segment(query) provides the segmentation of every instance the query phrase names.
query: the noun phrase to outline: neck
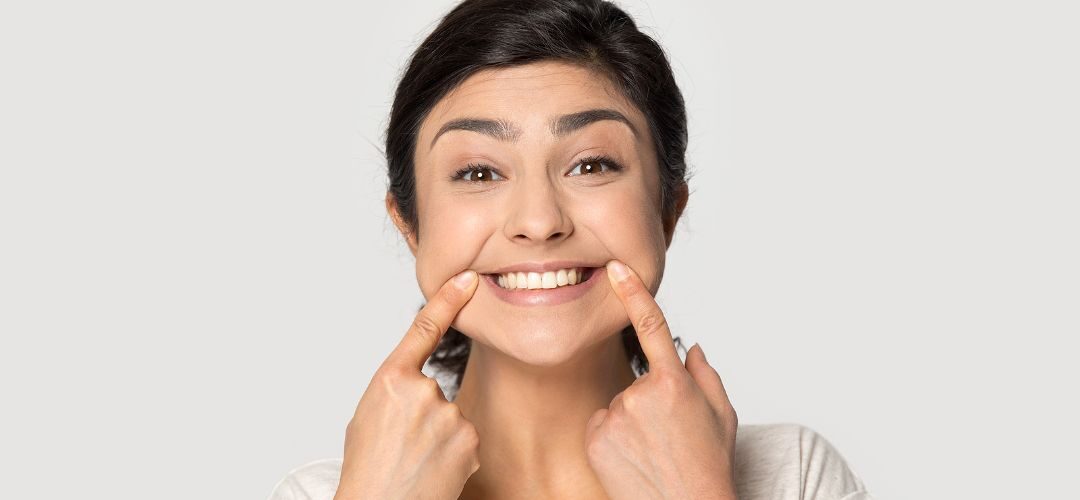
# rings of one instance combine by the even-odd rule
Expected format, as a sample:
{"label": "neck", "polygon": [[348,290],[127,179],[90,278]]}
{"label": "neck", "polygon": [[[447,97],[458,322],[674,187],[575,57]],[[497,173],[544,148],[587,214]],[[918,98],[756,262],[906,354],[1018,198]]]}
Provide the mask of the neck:
{"label": "neck", "polygon": [[529,365],[474,341],[461,385],[454,400],[467,420],[474,424],[480,436],[480,467],[466,483],[462,498],[519,498],[526,494],[544,498],[604,498],[603,491],[586,459],[585,448],[585,425],[597,409],[607,408],[612,399],[636,380],[620,336],[616,333],[587,352],[556,366]]}

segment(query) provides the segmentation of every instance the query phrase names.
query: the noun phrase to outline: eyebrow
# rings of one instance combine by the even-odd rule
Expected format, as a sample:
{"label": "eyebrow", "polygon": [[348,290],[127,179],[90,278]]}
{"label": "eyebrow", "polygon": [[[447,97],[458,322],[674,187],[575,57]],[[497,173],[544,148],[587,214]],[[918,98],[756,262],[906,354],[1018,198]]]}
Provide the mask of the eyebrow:
{"label": "eyebrow", "polygon": [[[521,130],[512,123],[505,120],[498,120],[478,118],[459,118],[447,122],[440,128],[431,141],[429,149],[433,148],[434,144],[444,133],[454,130],[463,130],[481,133],[502,141],[514,142],[522,135]],[[640,137],[639,132],[626,116],[614,109],[592,109],[561,116],[551,122],[551,133],[557,137],[564,137],[569,134],[595,122],[609,120],[621,122],[627,126],[636,137]]]}

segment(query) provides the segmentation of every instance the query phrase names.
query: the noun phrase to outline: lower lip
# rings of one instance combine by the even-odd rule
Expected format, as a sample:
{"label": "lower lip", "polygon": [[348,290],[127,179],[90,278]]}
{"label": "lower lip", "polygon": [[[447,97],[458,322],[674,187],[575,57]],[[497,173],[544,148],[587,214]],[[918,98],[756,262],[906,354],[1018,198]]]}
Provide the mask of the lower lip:
{"label": "lower lip", "polygon": [[494,275],[484,275],[484,280],[489,286],[496,297],[510,304],[521,306],[551,306],[566,303],[577,299],[585,295],[606,272],[606,268],[598,267],[593,270],[588,280],[571,286],[563,286],[552,289],[542,289],[526,290],[522,289],[510,290],[500,287]]}

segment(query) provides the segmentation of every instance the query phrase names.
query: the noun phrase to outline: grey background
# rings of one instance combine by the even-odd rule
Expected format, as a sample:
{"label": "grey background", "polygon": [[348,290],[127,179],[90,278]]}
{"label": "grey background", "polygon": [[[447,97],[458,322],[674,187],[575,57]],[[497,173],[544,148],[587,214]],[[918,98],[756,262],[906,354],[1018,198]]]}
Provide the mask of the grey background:
{"label": "grey background", "polygon": [[[408,252],[383,213],[384,174],[378,149],[396,78],[408,55],[452,2],[213,2],[5,2],[0,8],[0,373],[3,403],[0,443],[5,498],[263,498],[288,470],[313,459],[341,456],[343,430],[373,371],[400,338],[421,300]],[[1078,320],[1080,78],[1076,3],[1043,1],[757,2],[621,1],[668,50],[689,108],[693,195],[675,239],[659,301],[687,347],[699,341],[720,372],[743,423],[800,422],[826,435],[879,498],[1036,498],[1069,496],[1077,468],[1076,337]]]}

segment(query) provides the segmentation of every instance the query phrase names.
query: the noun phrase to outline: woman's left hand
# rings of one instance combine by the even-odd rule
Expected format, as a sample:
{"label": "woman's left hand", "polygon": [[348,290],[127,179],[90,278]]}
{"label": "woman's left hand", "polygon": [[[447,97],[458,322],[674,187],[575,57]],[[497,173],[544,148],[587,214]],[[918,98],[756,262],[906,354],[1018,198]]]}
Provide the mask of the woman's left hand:
{"label": "woman's left hand", "polygon": [[627,311],[649,363],[649,371],[611,401],[609,408],[596,411],[586,426],[587,459],[610,498],[617,499],[712,499],[735,500],[737,495],[734,479],[735,442],[737,418],[718,373],[708,363],[699,345],[687,351],[685,367],[677,354],[663,313],[636,273],[617,261],[610,261],[606,267],[611,285]]}

